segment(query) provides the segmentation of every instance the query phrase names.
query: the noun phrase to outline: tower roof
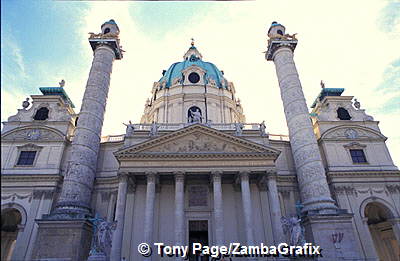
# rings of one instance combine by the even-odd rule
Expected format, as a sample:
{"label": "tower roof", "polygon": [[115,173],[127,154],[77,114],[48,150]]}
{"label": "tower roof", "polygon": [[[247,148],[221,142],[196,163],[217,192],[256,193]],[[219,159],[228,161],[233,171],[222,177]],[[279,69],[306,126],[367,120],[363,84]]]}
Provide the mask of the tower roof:
{"label": "tower roof", "polygon": [[341,96],[344,90],[344,88],[322,88],[321,92],[319,94],[311,106],[311,108],[314,108],[318,102],[318,101],[322,101],[326,96]]}
{"label": "tower roof", "polygon": [[44,95],[57,95],[61,96],[66,103],[70,104],[72,108],[76,108],[75,107],[71,100],[65,91],[63,87],[40,87],[39,89],[42,93]]}
{"label": "tower roof", "polygon": [[174,78],[182,77],[182,71],[189,67],[194,65],[200,67],[206,71],[205,77],[207,82],[209,78],[214,80],[218,88],[227,88],[224,78],[223,73],[212,63],[203,61],[201,53],[198,50],[194,45],[193,39],[191,45],[183,57],[185,61],[173,63],[168,70],[164,72],[163,77],[158,81],[161,82],[166,81],[166,88],[169,88],[172,84]]}

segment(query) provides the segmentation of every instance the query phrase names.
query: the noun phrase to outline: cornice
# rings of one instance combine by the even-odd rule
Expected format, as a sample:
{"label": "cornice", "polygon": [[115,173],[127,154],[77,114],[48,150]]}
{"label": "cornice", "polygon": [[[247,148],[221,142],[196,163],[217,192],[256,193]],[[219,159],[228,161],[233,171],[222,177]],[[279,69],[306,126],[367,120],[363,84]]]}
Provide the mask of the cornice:
{"label": "cornice", "polygon": [[273,160],[276,158],[276,154],[272,153],[263,153],[259,152],[245,153],[227,153],[223,152],[217,153],[206,153],[202,152],[190,153],[167,153],[169,152],[162,153],[156,152],[158,153],[151,153],[129,154],[119,155],[119,160],[123,161],[125,159],[131,159],[135,158],[139,159],[148,158],[161,159],[159,158],[180,159],[203,159],[207,160],[219,158],[246,159],[256,158],[269,159]]}
{"label": "cornice", "polygon": [[24,174],[25,175],[15,174],[2,174],[1,177],[1,181],[4,182],[9,182],[13,181],[22,182],[32,181],[36,182],[45,181],[59,181],[63,180],[63,176],[59,175],[36,174],[32,175],[28,175]]}
{"label": "cornice", "polygon": [[327,176],[331,178],[342,177],[353,177],[357,178],[362,177],[366,178],[369,177],[378,177],[383,178],[392,177],[399,178],[400,180],[400,172],[399,170],[377,171],[371,171],[359,170],[357,171],[338,171],[332,172],[334,171],[329,171],[327,172]]}

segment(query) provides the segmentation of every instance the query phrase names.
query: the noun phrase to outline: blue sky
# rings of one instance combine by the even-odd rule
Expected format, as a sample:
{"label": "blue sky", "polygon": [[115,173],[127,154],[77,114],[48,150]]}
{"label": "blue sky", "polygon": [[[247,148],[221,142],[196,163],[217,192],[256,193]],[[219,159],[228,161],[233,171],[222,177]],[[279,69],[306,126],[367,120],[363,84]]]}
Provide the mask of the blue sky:
{"label": "blue sky", "polygon": [[196,38],[196,45],[206,61],[214,62],[235,85],[237,93],[241,100],[248,123],[265,120],[270,133],[286,134],[287,130],[273,64],[264,60],[262,52],[266,49],[266,32],[271,22],[277,20],[285,25],[289,33],[298,33],[299,43],[294,54],[308,104],[311,104],[320,91],[319,83],[322,78],[328,87],[346,88],[344,95],[354,95],[361,103],[366,112],[379,121],[382,132],[389,138],[387,142],[393,158],[399,165],[400,161],[400,134],[397,130],[400,126],[400,2],[392,0],[316,1],[276,1],[264,0],[240,2],[171,2],[33,1],[2,0],[1,5],[1,97],[2,121],[15,114],[23,99],[32,94],[39,94],[38,86],[56,86],[61,79],[66,79],[66,90],[79,111],[80,104],[91,63],[92,53],[87,40],[87,32],[97,32],[104,21],[115,18],[121,30],[121,42],[127,52],[123,60],[115,61],[103,131],[103,135],[124,133],[123,121],[139,122],[146,98],[150,96],[152,84],[160,78],[162,70],[180,60],[189,46],[191,37]]}

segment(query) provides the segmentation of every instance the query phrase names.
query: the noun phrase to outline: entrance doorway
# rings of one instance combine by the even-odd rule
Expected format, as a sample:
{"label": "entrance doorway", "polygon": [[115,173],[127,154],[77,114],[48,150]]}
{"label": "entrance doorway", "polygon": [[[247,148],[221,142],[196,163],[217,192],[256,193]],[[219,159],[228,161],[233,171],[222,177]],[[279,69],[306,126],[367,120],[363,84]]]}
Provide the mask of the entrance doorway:
{"label": "entrance doorway", "polygon": [[390,211],[383,205],[379,203],[374,202],[368,204],[365,209],[365,215],[368,219],[368,226],[376,249],[379,257],[379,260],[384,261],[395,261],[399,260],[400,256],[400,242],[397,242],[393,229],[392,225],[388,221],[391,217]]}
{"label": "entrance doorway", "polygon": [[191,220],[193,221],[189,221],[189,245],[190,253],[189,260],[192,261],[207,261],[209,260],[208,256],[197,256],[193,255],[192,246],[193,243],[199,243],[203,245],[204,246],[208,246],[208,220]]}

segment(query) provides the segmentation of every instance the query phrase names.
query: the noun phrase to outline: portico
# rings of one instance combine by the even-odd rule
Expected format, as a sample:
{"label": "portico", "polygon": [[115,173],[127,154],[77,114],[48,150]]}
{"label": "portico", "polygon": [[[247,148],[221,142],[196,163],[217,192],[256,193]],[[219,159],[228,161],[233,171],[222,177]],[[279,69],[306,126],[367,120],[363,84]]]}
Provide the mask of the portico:
{"label": "portico", "polygon": [[[232,242],[240,242],[247,245],[266,240],[259,235],[255,237],[254,230],[264,226],[253,213],[259,203],[254,201],[255,196],[259,202],[259,187],[264,185],[265,181],[276,172],[275,161],[279,154],[277,150],[266,146],[244,140],[198,124],[171,133],[140,144],[134,145],[116,152],[115,155],[120,164],[119,171],[135,181],[136,189],[134,193],[141,193],[134,198],[141,197],[140,206],[132,206],[137,211],[143,212],[143,219],[140,225],[142,231],[126,227],[120,224],[115,235],[120,239],[114,238],[113,250],[118,253],[122,247],[124,233],[138,233],[143,242],[151,244],[155,242],[163,242],[164,231],[173,232],[165,234],[165,238],[173,244],[180,245],[189,245],[189,225],[196,221],[206,225],[202,230],[207,232],[209,245],[222,245]],[[119,187],[116,213],[117,221],[125,206],[119,203],[126,200],[127,193],[121,193],[120,188],[124,191],[125,178],[121,178]],[[279,200],[276,198],[272,205],[277,207],[280,214]],[[276,182],[271,182],[270,186],[277,191]],[[121,225],[123,229],[123,234],[118,230]],[[119,223],[124,223],[125,219],[121,218]],[[240,201],[234,200],[233,193]],[[225,211],[230,204],[234,206]],[[173,220],[173,222],[164,222],[164,220]],[[186,153],[180,153],[181,150],[186,150]],[[174,224],[172,228],[168,224]],[[207,149],[212,147],[216,150]]]}

